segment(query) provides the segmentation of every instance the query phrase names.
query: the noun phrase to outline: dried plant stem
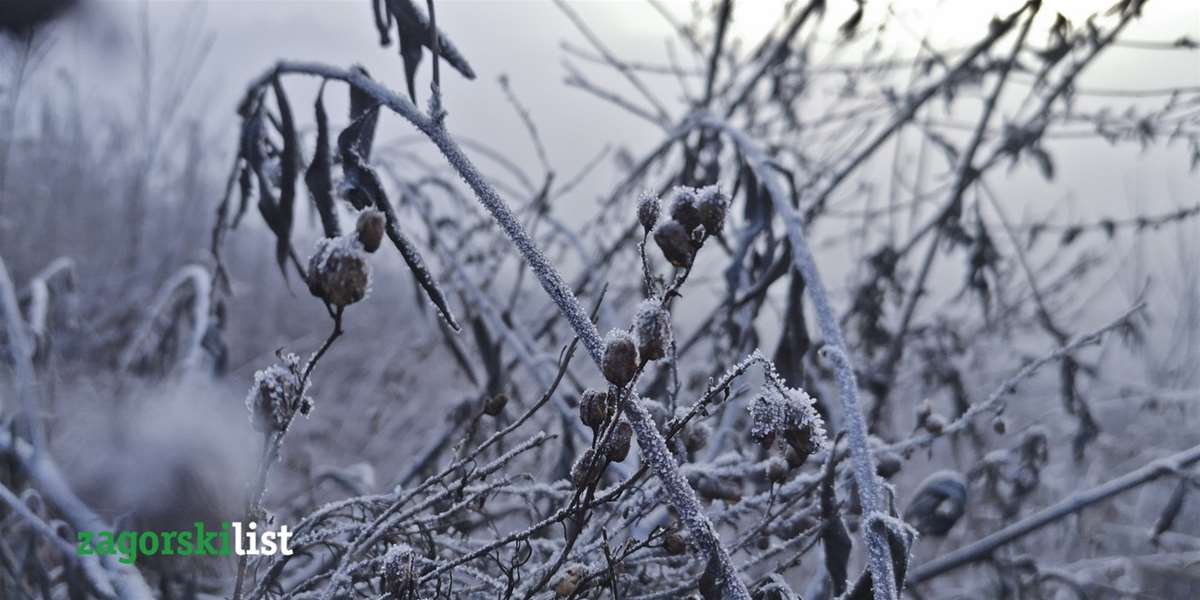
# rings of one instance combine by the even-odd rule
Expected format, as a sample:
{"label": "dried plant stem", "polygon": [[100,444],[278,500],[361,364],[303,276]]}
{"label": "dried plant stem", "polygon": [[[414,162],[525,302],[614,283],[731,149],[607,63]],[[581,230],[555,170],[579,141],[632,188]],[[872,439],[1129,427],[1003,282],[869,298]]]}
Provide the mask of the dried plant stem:
{"label": "dried plant stem", "polygon": [[[588,314],[557,270],[536,245],[513,212],[440,124],[420,113],[412,103],[361,73],[320,64],[285,62],[278,64],[252,84],[251,92],[282,74],[295,73],[341,80],[374,98],[413,124],[435,144],[452,167],[461,176],[512,242],[574,331],[597,366],[601,363],[603,347],[600,335]],[[721,544],[714,527],[704,514],[695,492],[682,475],[650,416],[637,400],[625,403],[625,412],[631,420],[644,461],[650,465],[661,482],[669,500],[691,532],[696,542],[715,562],[719,571],[722,589],[726,597],[735,600],[750,600],[749,591],[741,580],[728,552]]]}
{"label": "dried plant stem", "polygon": [[[854,476],[864,514],[878,513],[883,508],[873,458],[868,444],[866,423],[859,405],[857,380],[836,315],[815,261],[806,241],[801,218],[787,196],[774,169],[769,167],[767,155],[744,132],[715,117],[701,117],[701,124],[724,132],[730,137],[767,191],[776,210],[784,221],[795,267],[804,279],[807,291],[816,311],[820,328],[827,345],[825,349],[835,366],[853,467]],[[898,598],[890,547],[882,532],[878,528],[863,527],[863,534],[867,545],[868,565],[874,581],[874,596],[876,600],[893,600]]]}
{"label": "dried plant stem", "polygon": [[911,571],[908,580],[913,584],[925,581],[965,565],[988,558],[994,550],[1060,519],[1118,494],[1166,475],[1178,473],[1180,469],[1200,461],[1200,444],[1184,451],[1152,462],[1124,475],[1085,491],[1074,494],[1052,505],[975,542],[923,564]]}

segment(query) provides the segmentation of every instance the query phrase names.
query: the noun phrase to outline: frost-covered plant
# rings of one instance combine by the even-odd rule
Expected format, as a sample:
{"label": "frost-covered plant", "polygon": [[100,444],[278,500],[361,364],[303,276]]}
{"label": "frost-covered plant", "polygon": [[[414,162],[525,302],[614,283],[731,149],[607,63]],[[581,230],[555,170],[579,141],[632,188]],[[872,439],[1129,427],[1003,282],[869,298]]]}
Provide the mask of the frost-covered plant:
{"label": "frost-covered plant", "polygon": [[297,414],[307,416],[313,408],[313,400],[307,393],[312,380],[303,378],[301,358],[293,353],[281,353],[279,357],[281,362],[254,373],[253,382],[245,402],[255,429],[261,432],[284,432]]}

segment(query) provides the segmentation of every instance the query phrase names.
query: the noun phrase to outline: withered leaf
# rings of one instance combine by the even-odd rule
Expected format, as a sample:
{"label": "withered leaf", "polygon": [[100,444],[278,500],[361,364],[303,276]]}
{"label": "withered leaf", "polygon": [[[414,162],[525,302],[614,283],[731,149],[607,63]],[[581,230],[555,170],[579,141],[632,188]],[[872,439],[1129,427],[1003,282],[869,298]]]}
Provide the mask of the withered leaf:
{"label": "withered leaf", "polygon": [[326,82],[322,82],[315,104],[315,116],[317,128],[317,137],[312,160],[305,173],[305,182],[320,217],[325,237],[335,237],[341,234],[334,205],[327,117],[323,102],[323,93]]}

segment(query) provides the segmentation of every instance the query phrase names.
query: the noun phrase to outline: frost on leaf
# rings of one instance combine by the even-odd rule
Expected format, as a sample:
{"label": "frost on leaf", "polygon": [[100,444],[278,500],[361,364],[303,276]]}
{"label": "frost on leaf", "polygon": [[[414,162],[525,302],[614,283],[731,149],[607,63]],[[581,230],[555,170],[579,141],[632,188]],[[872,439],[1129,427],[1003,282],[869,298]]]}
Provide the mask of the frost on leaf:
{"label": "frost on leaf", "polygon": [[823,420],[815,408],[815,401],[803,390],[784,387],[769,374],[766,382],[763,386],[758,397],[749,406],[752,421],[750,433],[754,440],[769,446],[777,439],[784,439],[801,459],[828,447]]}
{"label": "frost on leaf", "polygon": [[303,367],[299,357],[292,353],[280,354],[281,362],[255,373],[253,383],[246,399],[246,404],[251,416],[251,422],[256,430],[263,432],[284,431],[296,413],[307,416],[313,405],[312,399],[304,394],[311,383],[311,379],[301,385]]}

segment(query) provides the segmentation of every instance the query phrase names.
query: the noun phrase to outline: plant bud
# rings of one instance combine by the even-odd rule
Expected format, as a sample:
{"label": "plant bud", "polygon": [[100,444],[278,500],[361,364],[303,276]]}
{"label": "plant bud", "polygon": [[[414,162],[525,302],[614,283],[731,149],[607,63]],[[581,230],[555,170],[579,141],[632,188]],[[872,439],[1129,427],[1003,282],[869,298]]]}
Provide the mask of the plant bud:
{"label": "plant bud", "polygon": [[369,253],[375,252],[380,246],[385,233],[386,221],[384,213],[374,208],[367,208],[359,214],[356,226],[357,239],[365,250]]}
{"label": "plant bud", "polygon": [[653,233],[654,239],[666,259],[674,266],[685,269],[691,262],[695,249],[687,229],[677,221],[669,219],[657,225]]}
{"label": "plant bud", "polygon": [[658,360],[664,358],[671,343],[671,329],[670,314],[656,302],[652,300],[645,300],[639,306],[634,319],[634,326],[637,337],[639,354],[643,360],[649,361]]}
{"label": "plant bud", "polygon": [[661,210],[658,198],[648,192],[643,192],[639,198],[637,210],[637,216],[646,233],[652,231],[657,222]]}
{"label": "plant bud", "polygon": [[280,355],[282,362],[256,372],[245,402],[251,418],[254,429],[260,432],[284,431],[297,412],[305,416],[312,410],[312,400],[304,394],[312,380],[306,380],[302,389],[302,368],[299,356],[289,353]]}
{"label": "plant bud", "polygon": [[593,450],[589,448],[582,453],[572,466],[570,473],[571,480],[574,486],[578,489],[583,489],[598,479],[604,466]]}
{"label": "plant bud", "polygon": [[310,290],[317,296],[335,306],[342,307],[358,302],[366,296],[371,282],[371,272],[361,245],[356,236],[346,235],[333,238],[324,238],[318,241],[316,250],[310,260],[308,273]]}
{"label": "plant bud", "polygon": [[790,468],[786,460],[778,456],[774,456],[766,463],[765,473],[768,480],[773,483],[781,483],[785,481]]}
{"label": "plant bud", "polygon": [[606,450],[606,458],[611,462],[622,462],[627,458],[630,451],[633,434],[632,426],[627,420],[621,420],[616,425],[614,430],[609,438]]}
{"label": "plant bud", "polygon": [[672,190],[672,198],[670,206],[670,217],[682,225],[686,231],[690,232],[703,223],[699,209],[695,189],[683,186],[678,186]]}
{"label": "plant bud", "polygon": [[502,413],[508,401],[508,396],[502,392],[485,399],[484,406],[484,413],[490,416],[497,416]]}
{"label": "plant bud", "polygon": [[619,387],[623,387],[633,379],[637,371],[638,354],[632,335],[625,330],[615,329],[610,331],[606,337],[604,351],[601,363],[602,373],[610,383]]}
{"label": "plant bud", "polygon": [[579,407],[581,421],[595,432],[607,421],[609,414],[609,398],[607,392],[588,388],[582,395]]}
{"label": "plant bud", "polygon": [[708,235],[714,235],[722,231],[727,214],[729,203],[728,197],[714,184],[698,190],[697,205],[700,221]]}

